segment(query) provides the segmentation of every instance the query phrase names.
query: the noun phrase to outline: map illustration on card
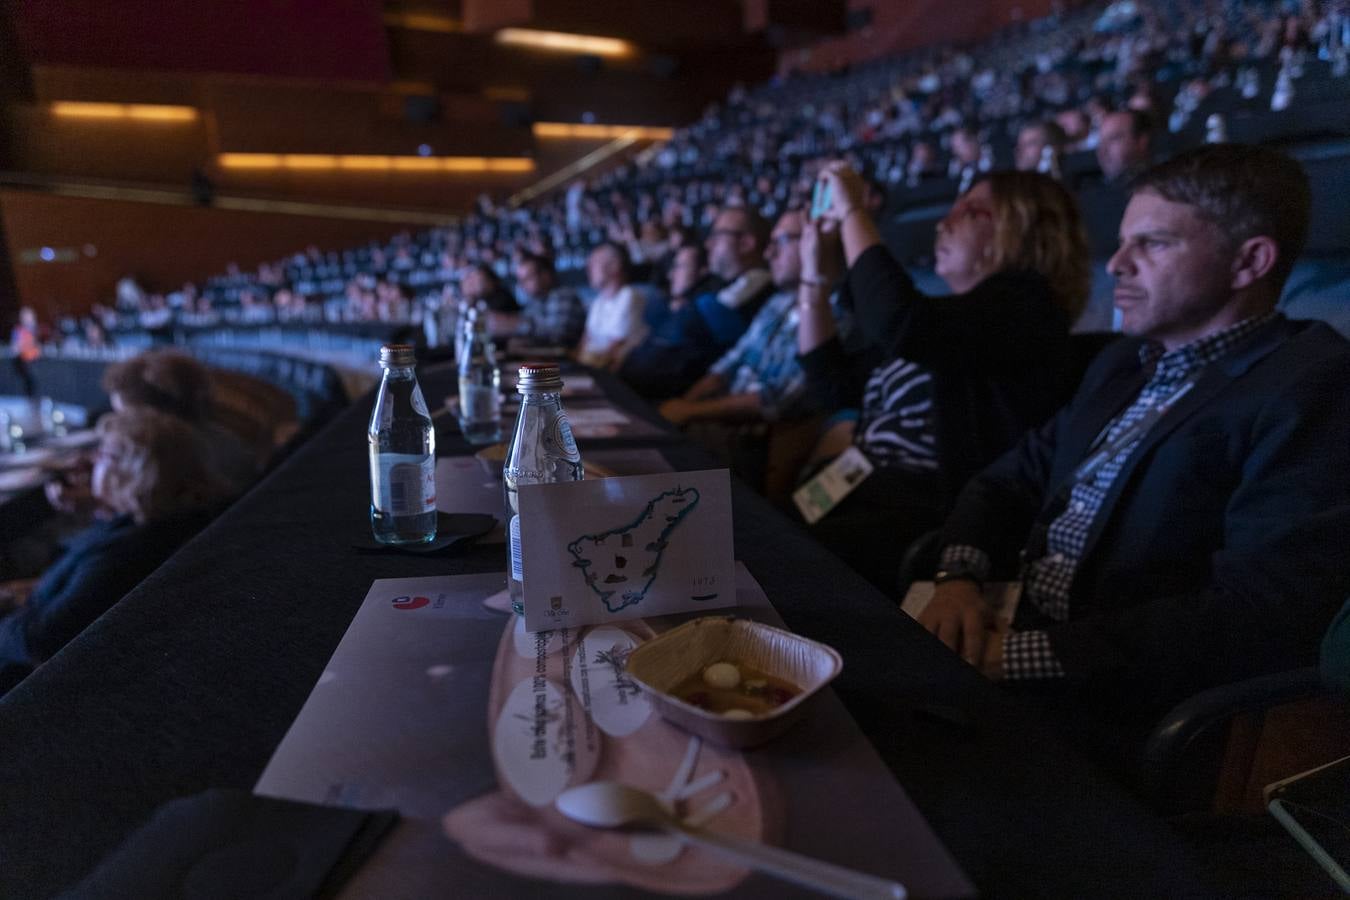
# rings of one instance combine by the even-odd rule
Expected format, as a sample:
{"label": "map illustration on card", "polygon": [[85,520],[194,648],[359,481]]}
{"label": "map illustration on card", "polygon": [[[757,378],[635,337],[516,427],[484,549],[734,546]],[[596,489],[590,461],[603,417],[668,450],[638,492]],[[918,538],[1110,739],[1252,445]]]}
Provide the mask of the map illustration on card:
{"label": "map illustration on card", "polygon": [[[595,535],[584,535],[567,546],[575,561],[573,565],[583,570],[585,580],[611,613],[642,601],[659,574],[664,551],[669,545],[674,532],[698,505],[699,495],[697,489],[678,487],[663,492],[648,503],[636,520],[624,526]],[[716,594],[690,597],[699,601],[715,600]]]}
{"label": "map illustration on card", "polygon": [[520,492],[522,551],[527,626],[531,631],[735,604],[729,475],[725,469],[699,472],[667,473],[523,487]]}

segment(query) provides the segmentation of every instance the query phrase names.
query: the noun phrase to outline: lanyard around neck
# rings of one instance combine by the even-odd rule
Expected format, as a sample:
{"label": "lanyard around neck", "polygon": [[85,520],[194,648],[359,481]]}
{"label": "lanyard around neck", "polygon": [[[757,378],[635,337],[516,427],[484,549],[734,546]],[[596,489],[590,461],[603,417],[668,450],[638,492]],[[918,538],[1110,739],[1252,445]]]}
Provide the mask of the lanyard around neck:
{"label": "lanyard around neck", "polygon": [[1111,439],[1094,443],[1095,449],[1075,470],[1068,489],[1091,480],[1104,465],[1138,440],[1142,439],[1171,408],[1197,384],[1198,374],[1186,378],[1171,395],[1148,409],[1138,420]]}

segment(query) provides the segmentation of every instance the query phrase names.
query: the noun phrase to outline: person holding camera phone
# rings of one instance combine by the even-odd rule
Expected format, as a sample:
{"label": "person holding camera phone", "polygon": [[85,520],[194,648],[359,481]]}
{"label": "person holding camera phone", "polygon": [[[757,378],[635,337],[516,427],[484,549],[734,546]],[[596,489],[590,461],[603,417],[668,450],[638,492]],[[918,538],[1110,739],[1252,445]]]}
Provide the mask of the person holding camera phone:
{"label": "person holding camera phone", "polygon": [[[894,593],[898,559],[911,540],[939,526],[964,481],[1056,410],[1073,390],[1068,333],[1090,290],[1089,250],[1072,195],[1054,180],[1033,172],[996,172],[977,181],[937,226],[936,272],[954,292],[948,297],[927,297],[884,246],[875,222],[864,208],[865,184],[856,172],[838,161],[823,168],[815,219],[803,229],[798,347],[810,392],[827,411],[857,410],[856,417],[825,437],[860,450],[872,472],[810,529],[815,536],[885,591]],[[841,242],[847,267],[844,286],[853,306],[855,334],[848,348],[839,340],[829,306],[830,286],[820,273],[836,242]]]}

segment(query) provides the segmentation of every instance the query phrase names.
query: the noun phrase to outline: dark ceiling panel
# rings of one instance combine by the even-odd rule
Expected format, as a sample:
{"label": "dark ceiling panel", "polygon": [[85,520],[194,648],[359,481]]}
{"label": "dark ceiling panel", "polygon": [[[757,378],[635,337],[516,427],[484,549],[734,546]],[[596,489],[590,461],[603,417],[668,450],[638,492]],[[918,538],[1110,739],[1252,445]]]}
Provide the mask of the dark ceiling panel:
{"label": "dark ceiling panel", "polygon": [[380,0],[112,0],[103,3],[84,0],[44,0],[17,4],[18,28],[31,63],[194,72],[225,72],[284,77],[378,81],[389,79],[388,56]]}

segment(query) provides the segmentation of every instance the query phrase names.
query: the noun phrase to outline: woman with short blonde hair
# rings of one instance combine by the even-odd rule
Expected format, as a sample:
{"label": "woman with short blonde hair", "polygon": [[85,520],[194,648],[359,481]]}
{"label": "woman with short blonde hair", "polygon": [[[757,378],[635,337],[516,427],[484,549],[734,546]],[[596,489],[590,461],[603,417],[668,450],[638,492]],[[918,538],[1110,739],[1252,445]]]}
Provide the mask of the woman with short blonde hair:
{"label": "woman with short blonde hair", "polygon": [[[909,543],[941,522],[966,480],[1014,444],[1024,431],[1045,421],[1072,393],[1077,376],[1069,343],[1069,328],[1084,307],[1090,286],[1089,247],[1074,199],[1059,182],[1036,172],[996,172],[974,182],[936,226],[934,270],[953,293],[928,297],[882,243],[879,231],[864,207],[865,185],[847,166],[836,162],[824,168],[821,193],[832,198],[822,217],[803,231],[798,344],[809,390],[834,421],[832,453],[852,444],[874,468],[870,477],[810,527],[814,535],[885,591],[895,591],[898,560]],[[837,336],[830,311],[825,244],[840,237],[848,270],[842,289],[852,297],[854,331],[847,349]]]}
{"label": "woman with short blonde hair", "polygon": [[1035,172],[999,171],[987,176],[992,202],[994,232],[991,263],[992,271],[1019,270],[1038,272],[1045,276],[1051,298],[1073,321],[1081,314],[1091,289],[1090,253],[1085,230],[1074,198],[1064,186],[1050,177]]}

